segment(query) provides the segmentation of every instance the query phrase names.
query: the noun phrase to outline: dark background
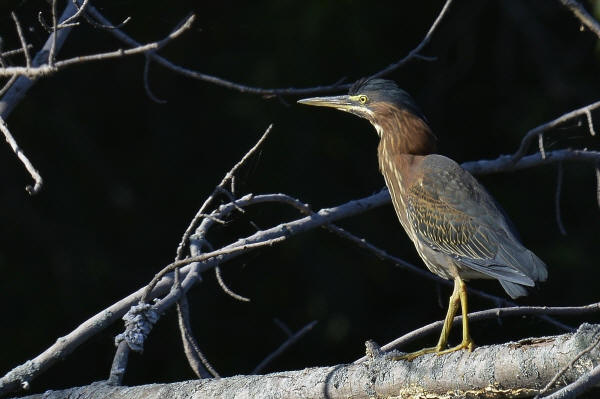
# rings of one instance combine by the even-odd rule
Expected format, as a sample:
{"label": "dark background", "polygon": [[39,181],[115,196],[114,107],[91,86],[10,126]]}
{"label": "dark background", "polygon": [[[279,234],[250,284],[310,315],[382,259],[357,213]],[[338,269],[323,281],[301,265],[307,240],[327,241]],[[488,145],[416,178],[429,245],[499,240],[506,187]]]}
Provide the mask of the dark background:
{"label": "dark background", "polygon": [[[200,205],[234,163],[253,145],[271,121],[276,125],[268,141],[237,177],[241,193],[286,192],[319,210],[380,191],[384,184],[376,162],[377,135],[367,122],[339,112],[295,105],[298,97],[262,98],[186,78],[153,64],[150,73],[151,90],[168,104],[154,104],[143,91],[143,56],[74,66],[37,82],[7,121],[13,134],[44,178],[42,193],[31,198],[23,189],[31,180],[7,145],[0,145],[0,299],[2,306],[0,375],[30,359],[94,314],[147,283],[161,267],[173,260],[180,237]],[[221,266],[230,288],[253,301],[241,304],[222,292],[211,272],[189,293],[193,327],[202,349],[222,376],[247,373],[286,339],[272,319],[277,318],[295,331],[314,319],[320,321],[312,331],[264,372],[350,362],[362,355],[367,338],[382,343],[444,316],[450,289],[411,274],[321,229],[293,238],[275,247],[258,250]],[[456,1],[422,54],[438,57],[436,62],[413,61],[388,76],[416,97],[439,139],[440,152],[460,162],[487,159],[514,152],[527,130],[600,98],[598,43],[558,1],[476,1]],[[141,42],[160,40],[192,10],[198,14],[193,29],[160,52],[177,64],[245,84],[267,88],[329,84],[345,77],[349,82],[377,71],[404,56],[421,41],[444,2],[346,1],[195,2],[123,1],[94,3],[115,23],[132,16],[124,30]],[[579,305],[598,301],[599,214],[593,166],[569,162],[565,164],[561,206],[567,237],[560,235],[555,218],[556,165],[479,178],[512,217],[526,244],[549,265],[549,280],[519,303],[543,305]],[[194,379],[184,357],[173,311],[162,318],[146,343],[144,355],[132,355],[125,383],[133,384]],[[81,385],[107,377],[114,350],[112,337],[124,328],[121,322],[88,342],[31,384],[34,391]],[[423,267],[389,205],[339,223],[344,227],[396,256]],[[0,34],[5,49],[19,47],[9,11],[16,11],[36,47],[48,37],[35,18],[40,9],[49,21],[48,5],[42,0],[7,1],[0,8]],[[473,338],[481,345],[561,331],[530,317],[474,323]],[[249,220],[264,229],[298,216],[282,205],[256,206],[210,236],[215,247],[254,232]],[[124,47],[108,33],[85,25],[72,31],[59,59]],[[546,149],[599,147],[599,139],[590,137],[584,119],[573,120],[545,135]],[[471,286],[505,297],[497,282],[475,282]],[[472,296],[472,311],[497,306]],[[436,343],[435,334],[410,349]],[[584,319],[562,319],[575,326]]]}

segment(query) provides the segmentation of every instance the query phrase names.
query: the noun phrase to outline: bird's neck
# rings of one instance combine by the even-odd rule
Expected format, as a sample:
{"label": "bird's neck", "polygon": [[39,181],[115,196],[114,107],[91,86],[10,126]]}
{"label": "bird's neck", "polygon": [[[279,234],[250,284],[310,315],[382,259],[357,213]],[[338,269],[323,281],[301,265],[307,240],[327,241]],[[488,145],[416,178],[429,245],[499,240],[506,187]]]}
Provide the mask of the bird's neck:
{"label": "bird's neck", "polygon": [[380,151],[383,150],[390,155],[398,155],[402,154],[417,155],[427,155],[435,152],[436,148],[435,137],[431,131],[426,121],[414,114],[406,110],[400,110],[390,109],[388,113],[379,117],[373,123],[380,137]]}

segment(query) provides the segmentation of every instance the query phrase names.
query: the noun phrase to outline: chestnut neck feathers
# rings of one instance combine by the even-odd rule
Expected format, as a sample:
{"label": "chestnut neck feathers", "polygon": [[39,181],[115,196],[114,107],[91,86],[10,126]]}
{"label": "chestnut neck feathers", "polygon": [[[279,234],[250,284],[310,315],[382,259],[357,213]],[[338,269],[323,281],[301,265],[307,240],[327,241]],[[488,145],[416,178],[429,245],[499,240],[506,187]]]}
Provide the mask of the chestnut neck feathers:
{"label": "chestnut neck feathers", "polygon": [[380,137],[381,142],[380,149],[385,148],[386,152],[397,154],[426,155],[436,152],[436,148],[435,137],[431,131],[426,121],[419,115],[417,115],[407,109],[399,108],[397,106],[383,103],[373,104],[374,118],[370,121],[375,127]]}

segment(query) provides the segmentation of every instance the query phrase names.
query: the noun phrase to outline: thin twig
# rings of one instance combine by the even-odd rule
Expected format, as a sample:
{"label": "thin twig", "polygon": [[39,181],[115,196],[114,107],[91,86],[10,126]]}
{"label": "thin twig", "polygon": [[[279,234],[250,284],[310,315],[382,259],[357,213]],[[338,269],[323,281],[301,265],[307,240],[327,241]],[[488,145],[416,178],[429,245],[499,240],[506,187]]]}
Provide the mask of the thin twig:
{"label": "thin twig", "polygon": [[[175,64],[158,54],[152,53],[151,56],[156,62],[164,67],[182,75],[230,89],[236,90],[243,93],[254,94],[265,96],[290,95],[304,95],[316,93],[330,92],[336,90],[347,89],[351,86],[348,84],[343,85],[339,81],[333,84],[306,88],[289,88],[267,89],[249,86],[237,83],[224,79],[185,68]],[[119,29],[115,27],[116,28],[109,31],[121,41],[132,47],[137,47],[141,44]],[[95,7],[89,6],[88,13],[95,19],[106,26],[113,27],[115,26],[99,12]]]}
{"label": "thin twig", "polygon": [[1,97],[7,92],[18,77],[16,76],[12,76],[0,90],[0,97]]}
{"label": "thin twig", "polygon": [[145,59],[143,75],[144,88],[148,97],[153,101],[159,104],[163,104],[167,103],[167,101],[159,98],[153,94],[149,84],[149,70],[151,59],[150,57],[146,55]]}
{"label": "thin twig", "polygon": [[251,374],[259,374],[267,365],[284,352],[292,345],[295,343],[307,333],[316,325],[318,321],[314,320],[306,325],[300,330],[289,337],[276,350],[270,354],[260,363],[254,369]]}
{"label": "thin twig", "polygon": [[[4,58],[23,53],[25,52],[24,48],[20,48],[16,49],[10,50],[3,52],[0,53],[0,57]],[[32,44],[29,44],[25,47],[28,49],[34,48]]]}
{"label": "thin twig", "polygon": [[191,263],[202,262],[214,258],[241,252],[243,253],[258,247],[269,246],[284,240],[288,237],[285,236],[282,236],[262,241],[240,245],[231,246],[208,253],[197,256],[187,258],[171,263],[158,272],[147,286],[144,294],[140,300],[140,302],[146,302],[150,294],[158,282],[168,273],[179,267],[187,265]]}
{"label": "thin twig", "polygon": [[591,343],[588,347],[584,349],[573,358],[569,364],[562,368],[540,392],[536,395],[534,399],[538,399],[547,392],[551,389],[561,376],[574,366],[577,361],[584,355],[588,353],[596,347],[600,342],[600,333],[594,342]]}
{"label": "thin twig", "polygon": [[55,58],[56,47],[57,41],[56,42],[57,30],[57,25],[56,4],[56,0],[51,0],[51,6],[52,28],[52,32],[51,34],[52,42],[50,50],[48,57],[48,64],[51,68],[54,66]]}
{"label": "thin twig", "polygon": [[566,236],[567,234],[566,230],[563,223],[561,215],[560,200],[562,188],[563,180],[563,163],[559,161],[557,171],[557,180],[555,198],[555,209],[556,221],[561,235]]}
{"label": "thin twig", "polygon": [[519,147],[512,157],[512,162],[515,163],[523,157],[528,149],[533,139],[540,134],[561,124],[578,116],[586,114],[600,107],[600,101],[598,101],[566,113],[551,121],[536,127],[527,132],[521,142]]}
{"label": "thin twig", "polygon": [[219,266],[216,266],[214,269],[217,280],[220,286],[224,292],[232,297],[237,300],[243,302],[251,302],[250,298],[245,297],[238,294],[231,290],[225,283],[223,279],[221,274],[221,270]]}
{"label": "thin twig", "polygon": [[[29,68],[25,67],[8,67],[0,69],[0,76],[5,76],[20,75],[30,77],[38,77],[54,73],[61,69],[72,65],[95,61],[104,60],[145,53],[164,47],[170,41],[176,38],[190,28],[196,16],[192,15],[182,25],[172,32],[165,38],[159,41],[153,42],[133,48],[123,50],[123,49],[84,56],[79,56],[52,63]],[[54,37],[51,42],[54,43]]]}
{"label": "thin twig", "polygon": [[589,109],[585,109],[585,112],[584,110],[587,120],[588,124],[588,128],[590,132],[591,136],[595,136],[596,134],[593,123],[593,121],[590,110]]}
{"label": "thin twig", "polygon": [[289,337],[293,335],[293,333],[291,329],[283,322],[277,318],[273,318],[273,322]]}
{"label": "thin twig", "polygon": [[598,206],[600,209],[600,160],[596,165],[595,169],[595,173],[597,182],[596,181],[597,186],[596,190],[596,194]]}
{"label": "thin twig", "polygon": [[403,58],[395,63],[392,64],[380,71],[372,75],[371,77],[379,77],[384,76],[397,69],[413,58],[419,58],[424,59],[424,57],[418,55],[421,50],[429,43],[434,32],[441,21],[446,14],[453,0],[447,0],[439,14],[434,22],[429,29],[423,40],[408,54]]}
{"label": "thin twig", "polygon": [[560,389],[552,394],[545,397],[542,399],[570,399],[579,397],[583,393],[600,384],[600,363],[587,373],[580,377],[576,381],[569,385]]}
{"label": "thin twig", "polygon": [[126,25],[132,18],[130,17],[126,17],[121,23],[116,25],[99,23],[93,19],[87,14],[89,13],[84,13],[83,15],[87,22],[92,26],[98,29],[103,29],[109,31],[120,29]]}
{"label": "thin twig", "polygon": [[18,145],[16,141],[10,132],[4,120],[0,116],[0,129],[4,135],[5,139],[19,159],[23,164],[27,170],[34,181],[33,187],[30,185],[26,187],[26,191],[31,195],[37,194],[41,188],[43,184],[43,179],[39,173],[29,160],[22,150]]}
{"label": "thin twig", "polygon": [[538,148],[540,153],[542,157],[542,159],[544,159],[546,158],[546,154],[544,146],[544,138],[542,133],[539,133],[538,136]]}
{"label": "thin twig", "polygon": [[600,25],[585,9],[581,4],[574,0],[560,0],[560,2],[572,12],[580,21],[584,25],[597,36],[600,38]]}
{"label": "thin twig", "polygon": [[244,155],[240,161],[236,163],[228,173],[224,176],[222,180],[213,191],[206,199],[188,226],[182,237],[178,246],[175,260],[183,259],[184,255],[184,250],[190,237],[199,221],[204,218],[205,213],[217,194],[235,174],[240,167],[244,164],[262,144],[266,139],[273,128],[273,124],[270,124],[255,145]]}
{"label": "thin twig", "polygon": [[16,28],[21,44],[22,50],[24,54],[26,62],[26,67],[29,68],[31,67],[31,58],[28,50],[28,46],[18,19],[15,13],[11,11],[11,16],[15,24]]}
{"label": "thin twig", "polygon": [[79,1],[77,0],[72,0],[76,8],[77,8],[77,12],[71,16],[60,23],[59,28],[60,29],[61,29],[68,26],[71,27],[76,25],[73,24],[80,24],[77,22],[73,22],[78,19],[85,10],[87,5],[89,2],[89,0],[83,0],[83,3],[79,7],[77,3]]}
{"label": "thin twig", "polygon": [[[0,100],[0,116],[6,120],[12,111],[26,95],[28,91],[34,84],[36,80],[20,76],[9,90]],[[36,67],[43,64],[47,61],[47,55],[51,45],[52,40],[49,36],[42,48],[37,52],[32,61],[32,67]],[[56,48],[56,52],[62,47],[71,31],[71,28],[60,29],[58,33]],[[59,20],[63,20],[74,14],[76,10],[75,6],[68,1]]]}
{"label": "thin twig", "polygon": [[[187,77],[203,81],[244,93],[259,95],[267,97],[275,97],[289,95],[305,95],[329,92],[340,90],[348,89],[351,84],[341,84],[345,79],[341,79],[334,83],[329,85],[323,85],[305,88],[280,88],[268,89],[250,86],[233,82],[222,78],[206,74],[182,67],[157,54],[153,53],[150,55],[156,62],[164,67]],[[425,58],[416,54],[427,44],[430,39],[432,34],[448,7],[452,0],[448,0],[442,11],[423,40],[411,53],[395,64],[389,66],[380,72],[387,73],[392,70],[397,68],[412,59]],[[141,44],[119,29],[114,29],[110,32],[120,40],[132,47],[137,47]],[[111,22],[104,17],[99,11],[92,6],[89,6],[88,13],[99,22],[112,27]]]}
{"label": "thin twig", "polygon": [[38,21],[47,33],[52,34],[52,28],[44,19],[43,13],[44,12],[40,11],[38,13]]}
{"label": "thin twig", "polygon": [[191,332],[191,324],[189,318],[189,305],[187,299],[187,295],[183,294],[178,303],[178,322],[180,330],[182,334],[182,339],[186,356],[190,365],[195,373],[200,378],[208,378],[212,377],[219,378],[219,374],[210,363],[204,354],[200,349],[198,344]]}

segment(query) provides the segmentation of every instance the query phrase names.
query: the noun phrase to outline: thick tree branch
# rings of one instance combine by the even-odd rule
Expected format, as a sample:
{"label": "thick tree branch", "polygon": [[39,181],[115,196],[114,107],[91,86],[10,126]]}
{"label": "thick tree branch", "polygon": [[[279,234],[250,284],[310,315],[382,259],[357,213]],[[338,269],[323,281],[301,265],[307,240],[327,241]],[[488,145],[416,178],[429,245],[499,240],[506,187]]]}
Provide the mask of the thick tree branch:
{"label": "thick tree branch", "polygon": [[[325,397],[331,399],[354,397],[354,399],[391,396],[406,397],[410,395],[429,398],[471,395],[480,398],[515,397],[519,395],[534,395],[578,354],[592,343],[600,332],[600,326],[583,324],[575,334],[530,339],[498,345],[477,348],[472,352],[461,351],[442,356],[426,355],[416,359],[412,362],[390,360],[379,352],[364,363],[311,368],[297,371],[281,372],[259,376],[238,376],[226,378],[188,381],[171,384],[157,384],[132,387],[114,387],[98,383],[83,387],[59,391],[48,391],[41,395],[32,395],[27,398],[53,399],[71,397],[101,398],[110,397],[115,399],[136,397],[153,398],[217,398],[234,397],[304,399]],[[576,366],[568,369],[562,377],[565,383],[574,381],[600,364],[600,353],[597,347],[581,357]]]}

